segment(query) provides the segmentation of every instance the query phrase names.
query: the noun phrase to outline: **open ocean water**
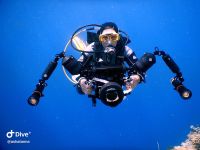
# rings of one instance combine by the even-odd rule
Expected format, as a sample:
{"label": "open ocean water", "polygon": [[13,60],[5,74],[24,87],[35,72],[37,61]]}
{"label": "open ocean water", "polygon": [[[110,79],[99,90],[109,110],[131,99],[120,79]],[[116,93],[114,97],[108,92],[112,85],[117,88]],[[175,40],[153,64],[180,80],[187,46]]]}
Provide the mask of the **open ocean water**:
{"label": "open ocean water", "polygon": [[[0,150],[84,150],[102,149],[117,150],[158,150],[156,149],[165,150],[180,144],[187,139],[187,135],[190,131],[190,125],[198,126],[200,123],[200,102],[199,98],[200,74],[200,28],[200,2],[197,0],[123,0],[92,0],[79,1],[55,0],[0,0],[0,101]],[[118,106],[114,108],[107,107],[98,100],[97,107],[92,107],[91,100],[87,96],[79,95],[74,87],[65,77],[61,68],[61,61],[51,78],[47,81],[48,85],[44,92],[44,96],[37,107],[32,107],[27,104],[27,99],[34,89],[37,82],[48,63],[53,59],[55,54],[61,52],[72,34],[77,28],[87,24],[101,24],[109,21],[115,22],[119,28],[128,33],[132,42],[129,45],[135,52],[139,59],[146,52],[153,52],[155,45],[169,53],[179,66],[185,79],[184,85],[193,91],[193,97],[187,101],[182,100],[171,84],[170,79],[174,76],[162,60],[161,58],[157,57],[157,63],[147,72],[146,83],[143,83],[136,87],[132,94]],[[28,143],[12,143],[8,143],[11,141],[28,141]],[[16,133],[11,137],[9,135],[11,130]],[[69,49],[73,55],[73,49]]]}

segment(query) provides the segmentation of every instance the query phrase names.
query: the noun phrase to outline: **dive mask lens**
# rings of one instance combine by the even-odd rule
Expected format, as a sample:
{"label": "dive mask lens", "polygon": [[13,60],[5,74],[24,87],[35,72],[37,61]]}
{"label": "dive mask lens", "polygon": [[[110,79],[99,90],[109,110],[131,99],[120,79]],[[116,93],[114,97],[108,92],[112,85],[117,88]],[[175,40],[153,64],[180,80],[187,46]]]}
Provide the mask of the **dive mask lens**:
{"label": "dive mask lens", "polygon": [[119,34],[111,34],[110,36],[110,40],[113,41],[118,41],[119,39]]}
{"label": "dive mask lens", "polygon": [[100,43],[101,42],[105,42],[109,40],[112,42],[115,42],[119,40],[120,38],[119,34],[107,34],[103,35],[100,35],[99,38]]}
{"label": "dive mask lens", "polygon": [[108,40],[109,39],[108,35],[100,35],[99,37],[99,41],[102,42],[104,42]]}

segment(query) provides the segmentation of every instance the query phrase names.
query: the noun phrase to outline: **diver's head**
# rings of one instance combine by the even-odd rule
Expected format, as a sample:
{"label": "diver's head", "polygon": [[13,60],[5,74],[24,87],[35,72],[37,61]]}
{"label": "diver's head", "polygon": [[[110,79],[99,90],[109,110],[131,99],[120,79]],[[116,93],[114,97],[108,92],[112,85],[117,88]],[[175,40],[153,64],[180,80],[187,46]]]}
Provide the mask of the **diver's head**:
{"label": "diver's head", "polygon": [[107,22],[107,23],[102,24],[102,26],[100,30],[99,31],[99,40],[103,46],[105,48],[110,46],[115,47],[116,47],[118,40],[119,42],[120,37],[118,28],[116,24],[111,22]]}

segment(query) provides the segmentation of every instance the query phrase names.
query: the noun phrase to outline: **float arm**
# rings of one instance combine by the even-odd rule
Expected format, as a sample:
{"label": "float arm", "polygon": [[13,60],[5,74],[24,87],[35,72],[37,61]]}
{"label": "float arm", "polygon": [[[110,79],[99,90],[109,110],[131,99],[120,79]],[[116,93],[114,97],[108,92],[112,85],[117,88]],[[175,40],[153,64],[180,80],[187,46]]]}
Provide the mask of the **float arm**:
{"label": "float arm", "polygon": [[35,106],[39,103],[40,97],[44,96],[43,95],[43,91],[44,89],[47,85],[47,83],[45,81],[49,79],[49,78],[52,74],[56,68],[58,63],[58,61],[59,59],[64,57],[64,53],[62,51],[62,53],[55,55],[55,59],[49,63],[44,72],[43,73],[41,78],[36,86],[36,87],[31,96],[29,96],[28,101],[29,104],[33,106]]}
{"label": "float arm", "polygon": [[162,56],[163,61],[164,61],[171,71],[177,75],[175,77],[171,79],[171,82],[175,89],[180,95],[183,99],[188,99],[192,96],[192,92],[183,85],[183,83],[184,79],[180,70],[178,66],[175,62],[170,56],[171,55],[166,54],[164,51],[160,51],[156,46],[154,53],[154,55]]}

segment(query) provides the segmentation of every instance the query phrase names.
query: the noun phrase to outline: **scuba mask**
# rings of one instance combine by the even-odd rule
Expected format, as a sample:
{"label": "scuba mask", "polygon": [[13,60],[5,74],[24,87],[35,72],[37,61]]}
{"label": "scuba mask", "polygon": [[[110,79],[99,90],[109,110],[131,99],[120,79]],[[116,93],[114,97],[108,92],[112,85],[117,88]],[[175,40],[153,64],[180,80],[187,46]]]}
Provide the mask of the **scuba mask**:
{"label": "scuba mask", "polygon": [[119,34],[115,33],[117,34],[104,34],[99,36],[99,40],[102,44],[104,48],[110,46],[114,46],[114,48],[117,44],[117,43],[120,39],[120,38]]}
{"label": "scuba mask", "polygon": [[119,34],[104,34],[106,35],[101,35],[99,36],[99,40],[100,42],[104,42],[109,40],[114,42],[119,41],[120,37]]}

